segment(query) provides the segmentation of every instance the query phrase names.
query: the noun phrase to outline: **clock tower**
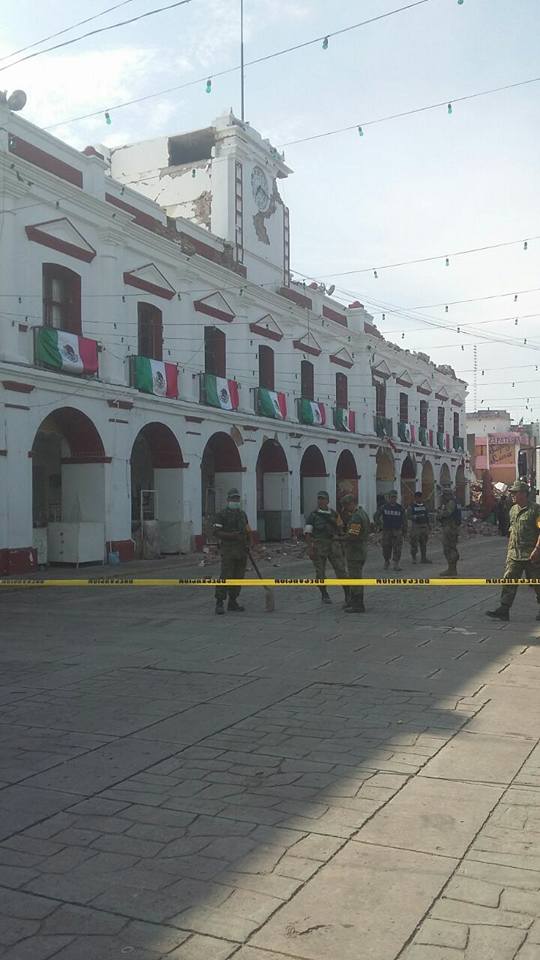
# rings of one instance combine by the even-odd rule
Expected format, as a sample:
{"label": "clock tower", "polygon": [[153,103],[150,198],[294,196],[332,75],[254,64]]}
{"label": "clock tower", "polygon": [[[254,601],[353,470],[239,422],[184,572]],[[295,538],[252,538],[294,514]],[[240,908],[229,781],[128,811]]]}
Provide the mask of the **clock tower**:
{"label": "clock tower", "polygon": [[237,261],[244,265],[251,282],[281,285],[289,283],[289,213],[281,197],[278,184],[292,172],[285,164],[283,155],[247,123],[237,119],[232,112],[217,119],[211,127],[192,132],[131,145],[110,151],[111,175],[128,183],[136,180],[135,188],[160,204],[171,218],[182,217],[192,221],[232,244]]}

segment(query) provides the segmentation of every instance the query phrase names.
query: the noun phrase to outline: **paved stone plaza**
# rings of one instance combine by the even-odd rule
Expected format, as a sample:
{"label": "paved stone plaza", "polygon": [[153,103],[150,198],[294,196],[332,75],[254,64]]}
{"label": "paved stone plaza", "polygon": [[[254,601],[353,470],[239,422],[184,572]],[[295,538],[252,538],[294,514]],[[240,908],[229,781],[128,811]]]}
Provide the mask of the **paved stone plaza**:
{"label": "paved stone plaza", "polygon": [[[334,606],[323,607],[314,588],[276,590],[276,612],[265,614],[262,590],[245,590],[246,613],[214,618],[211,588],[9,591],[2,594],[0,716],[0,955],[3,960],[228,960],[539,960],[540,951],[540,632],[533,591],[521,589],[510,625],[488,621],[483,612],[496,602],[493,588],[381,588],[367,591],[367,615],[350,617],[341,611],[342,590],[333,590]],[[505,543],[496,537],[463,544],[464,575],[501,575]],[[129,575],[197,575],[201,570],[166,561],[129,567]],[[300,561],[267,574],[308,574],[308,564]],[[380,575],[380,556],[372,550],[367,575]],[[436,549],[434,570],[444,564]]]}

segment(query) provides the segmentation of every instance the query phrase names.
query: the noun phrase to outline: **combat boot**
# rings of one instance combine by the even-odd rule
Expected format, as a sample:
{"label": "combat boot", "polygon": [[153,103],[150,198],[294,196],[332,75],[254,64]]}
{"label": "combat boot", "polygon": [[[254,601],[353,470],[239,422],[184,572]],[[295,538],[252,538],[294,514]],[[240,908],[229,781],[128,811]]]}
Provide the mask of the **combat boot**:
{"label": "combat boot", "polygon": [[321,601],[326,604],[331,604],[331,599],[329,595],[328,594],[326,587],[320,587],[321,597]]}
{"label": "combat boot", "polygon": [[416,555],[411,555],[411,560],[413,564],[416,564],[417,562]]}
{"label": "combat boot", "polygon": [[390,562],[389,560],[385,560],[384,565],[384,569],[387,570],[388,570],[390,566]]}
{"label": "combat boot", "polygon": [[352,601],[351,598],[351,589],[348,587],[343,587],[345,599],[344,600],[343,608],[345,609],[349,606],[350,606]]}
{"label": "combat boot", "polygon": [[432,562],[425,554],[423,555],[422,555],[420,563],[423,564],[432,564]]}
{"label": "combat boot", "polygon": [[237,612],[244,612],[245,608],[236,601],[236,599],[229,599],[228,604],[228,608],[227,606],[228,611]]}
{"label": "combat boot", "polygon": [[439,578],[445,578],[450,577],[454,574],[452,574],[450,566],[445,570],[440,572],[438,575]]}
{"label": "combat boot", "polygon": [[457,571],[457,566],[449,564],[448,569],[438,575],[442,578],[456,578],[458,574]]}
{"label": "combat boot", "polygon": [[365,607],[363,601],[357,601],[356,603],[352,603],[346,608],[345,612],[348,614],[361,613],[365,613]]}
{"label": "combat boot", "polygon": [[401,571],[402,569],[399,564],[399,562],[395,561],[393,567],[394,571]]}
{"label": "combat boot", "polygon": [[217,600],[216,603],[215,610],[215,614],[218,615],[224,615],[225,612],[223,602],[222,600]]}
{"label": "combat boot", "polygon": [[[498,619],[504,621],[509,621],[509,606],[500,605],[496,610],[492,611],[486,611],[486,615],[494,619]],[[540,615],[536,617],[539,619]]]}

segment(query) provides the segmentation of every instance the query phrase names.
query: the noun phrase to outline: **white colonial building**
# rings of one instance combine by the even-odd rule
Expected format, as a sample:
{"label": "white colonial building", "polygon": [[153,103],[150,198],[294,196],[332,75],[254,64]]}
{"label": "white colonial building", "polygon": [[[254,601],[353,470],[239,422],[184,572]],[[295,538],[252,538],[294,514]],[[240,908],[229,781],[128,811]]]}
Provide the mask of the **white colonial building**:
{"label": "white colonial building", "polygon": [[405,501],[421,486],[432,503],[439,482],[450,479],[465,497],[464,408],[466,386],[449,367],[434,366],[427,356],[404,351],[383,339],[360,302],[345,306],[314,285],[291,282],[289,216],[278,191],[279,180],[290,173],[281,156],[248,125],[226,115],[209,129],[112,150],[88,148],[80,153],[0,106],[1,225],[0,288],[0,571],[5,574],[31,569],[36,563],[100,561],[110,555],[129,560],[145,544],[169,554],[201,546],[230,486],[239,488],[252,525],[263,539],[281,539],[300,529],[320,487],[328,488],[334,503],[345,490],[358,490],[361,503],[372,513],[380,496],[397,484]]}

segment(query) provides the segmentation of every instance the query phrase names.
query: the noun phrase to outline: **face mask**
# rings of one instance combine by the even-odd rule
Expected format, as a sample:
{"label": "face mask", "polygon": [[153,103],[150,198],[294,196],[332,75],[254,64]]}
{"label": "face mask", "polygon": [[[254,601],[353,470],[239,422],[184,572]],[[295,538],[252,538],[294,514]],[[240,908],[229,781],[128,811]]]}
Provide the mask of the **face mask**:
{"label": "face mask", "polygon": [[241,503],[237,501],[229,501],[228,504],[228,508],[231,509],[236,510],[240,510],[241,508]]}

